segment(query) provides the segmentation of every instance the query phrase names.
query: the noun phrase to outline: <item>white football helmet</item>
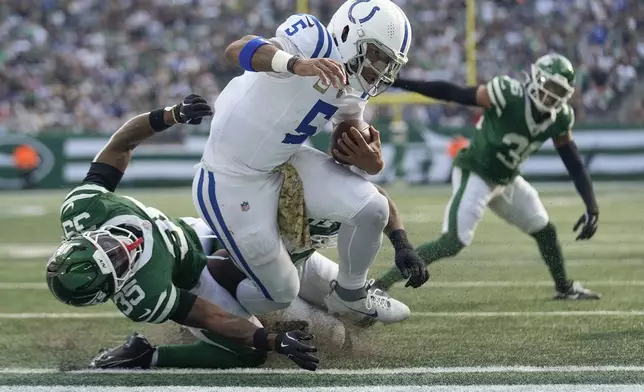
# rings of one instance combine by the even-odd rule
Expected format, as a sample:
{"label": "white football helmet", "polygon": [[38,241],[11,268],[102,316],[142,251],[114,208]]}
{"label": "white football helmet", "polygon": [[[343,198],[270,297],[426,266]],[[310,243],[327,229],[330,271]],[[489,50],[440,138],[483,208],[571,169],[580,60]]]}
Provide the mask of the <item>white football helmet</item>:
{"label": "white football helmet", "polygon": [[411,45],[412,35],[410,23],[404,12],[394,3],[390,0],[348,0],[334,14],[328,27],[337,45],[339,52],[346,67],[350,86],[358,91],[362,91],[372,97],[384,92],[393,82],[401,68],[408,62],[407,54]]}

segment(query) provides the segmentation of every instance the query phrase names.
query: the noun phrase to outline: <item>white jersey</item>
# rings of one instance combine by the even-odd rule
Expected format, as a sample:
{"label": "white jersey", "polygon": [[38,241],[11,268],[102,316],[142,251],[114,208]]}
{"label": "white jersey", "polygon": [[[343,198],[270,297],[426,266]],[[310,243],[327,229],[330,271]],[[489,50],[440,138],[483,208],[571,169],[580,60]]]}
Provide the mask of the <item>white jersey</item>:
{"label": "white jersey", "polygon": [[[250,175],[268,172],[287,161],[309,137],[321,131],[331,119],[338,122],[348,119],[362,119],[364,108],[366,104],[366,96],[346,86],[343,92],[332,86],[324,86],[317,77],[301,77],[289,74],[246,72],[241,76],[234,78],[225,88],[216,100],[209,138],[203,156],[203,162],[208,170],[235,175]],[[288,53],[306,58],[328,58],[343,62],[330,34],[315,17],[307,14],[290,16],[277,30],[275,40]]]}

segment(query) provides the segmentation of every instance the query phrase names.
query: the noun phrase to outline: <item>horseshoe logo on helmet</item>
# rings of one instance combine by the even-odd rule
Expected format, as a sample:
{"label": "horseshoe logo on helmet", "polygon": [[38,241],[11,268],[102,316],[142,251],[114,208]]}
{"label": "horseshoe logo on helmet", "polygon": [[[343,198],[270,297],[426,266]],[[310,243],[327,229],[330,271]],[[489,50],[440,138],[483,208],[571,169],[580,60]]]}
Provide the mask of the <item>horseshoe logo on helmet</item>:
{"label": "horseshoe logo on helmet", "polygon": [[358,0],[350,6],[348,13],[348,17],[350,21],[351,22],[355,24],[358,22],[360,23],[364,23],[368,21],[373,18],[377,11],[381,10],[380,6],[375,6],[371,9],[370,13],[366,16],[357,20],[357,22],[356,23],[356,19],[353,15],[353,10],[358,4],[363,3],[367,3],[371,1],[372,0]]}

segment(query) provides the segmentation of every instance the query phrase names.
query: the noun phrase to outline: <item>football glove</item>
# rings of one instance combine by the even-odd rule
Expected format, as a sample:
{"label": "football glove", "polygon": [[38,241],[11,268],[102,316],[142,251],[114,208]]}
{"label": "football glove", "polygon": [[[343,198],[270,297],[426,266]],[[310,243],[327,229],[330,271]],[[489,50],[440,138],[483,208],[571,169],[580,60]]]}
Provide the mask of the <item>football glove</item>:
{"label": "football glove", "polygon": [[423,285],[429,278],[429,274],[424,263],[408,240],[407,235],[404,229],[397,229],[388,234],[395,251],[395,263],[403,278],[408,280],[404,287],[410,287],[417,288]]}
{"label": "football glove", "polygon": [[213,112],[205,99],[196,94],[190,94],[180,103],[172,108],[172,115],[176,123],[185,123],[193,125],[197,125],[201,123],[203,117],[212,116]]}
{"label": "football glove", "polygon": [[405,287],[418,288],[428,281],[429,277],[429,274],[424,263],[412,246],[401,248],[395,250],[395,263],[403,278],[409,280],[405,283]]}
{"label": "football glove", "polygon": [[583,240],[592,238],[597,230],[598,226],[598,211],[592,211],[588,210],[581,216],[573,228],[573,232],[577,232],[580,226],[582,228],[576,240]]}
{"label": "football glove", "polygon": [[318,351],[316,347],[307,345],[302,341],[310,341],[314,336],[299,330],[292,331],[283,333],[279,333],[275,339],[274,348],[277,353],[284,355],[289,359],[296,363],[300,367],[307,370],[315,371],[319,362],[318,358],[311,354]]}

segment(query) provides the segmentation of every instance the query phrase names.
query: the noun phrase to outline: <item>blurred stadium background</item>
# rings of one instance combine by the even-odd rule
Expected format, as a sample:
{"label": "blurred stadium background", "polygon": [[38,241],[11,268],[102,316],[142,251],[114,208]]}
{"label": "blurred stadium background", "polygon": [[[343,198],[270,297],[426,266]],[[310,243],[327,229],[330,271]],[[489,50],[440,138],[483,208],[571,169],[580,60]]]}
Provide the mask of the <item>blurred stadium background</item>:
{"label": "blurred stadium background", "polygon": [[[644,0],[397,0],[411,20],[414,40],[405,76],[469,83],[482,82],[500,73],[519,77],[539,55],[555,50],[568,56],[577,67],[577,88],[572,103],[576,112],[576,139],[595,180],[631,180],[630,186],[601,183],[597,186],[603,216],[599,234],[588,243],[575,242],[570,230],[583,206],[570,183],[536,185],[560,231],[570,274],[605,295],[603,300],[591,303],[548,302],[553,288],[532,241],[493,216],[486,217],[472,247],[457,258],[432,266],[432,280],[420,291],[395,286],[391,294],[408,303],[415,315],[403,324],[369,329],[356,342],[358,351],[340,358],[322,355],[326,367],[348,368],[343,372],[307,375],[286,372],[276,379],[272,373],[213,375],[168,374],[102,376],[51,373],[83,366],[99,347],[117,345],[135,327],[158,343],[175,333],[176,326],[136,326],[118,315],[111,304],[79,310],[55,302],[42,280],[44,262],[60,240],[59,207],[67,188],[84,177],[90,161],[117,127],[136,114],[174,103],[193,91],[213,101],[229,80],[241,72],[222,57],[228,42],[249,33],[272,36],[276,27],[291,13],[309,11],[325,23],[343,0],[1,0],[0,9],[0,187],[0,197],[0,347],[0,385],[190,385],[319,386],[395,384],[552,383],[644,382],[643,318],[644,284],[641,250],[642,220],[633,211],[644,195],[644,98]],[[453,105],[430,104],[426,99],[392,90],[370,104],[367,117],[382,133],[388,167],[375,181],[391,184],[391,194],[400,206],[412,240],[416,245],[437,235],[450,189],[437,185],[448,181],[453,149],[473,132],[480,111]],[[126,189],[131,195],[174,216],[194,215],[188,187],[208,133],[208,123],[200,127],[176,127],[138,148],[123,184],[132,188],[180,186],[176,189]],[[568,177],[551,145],[547,145],[523,167],[530,180],[562,181]],[[400,375],[388,370],[359,373],[350,369],[404,366],[433,367]],[[372,272],[375,276],[390,267],[393,251],[386,243]],[[325,150],[329,136],[323,133],[309,142]],[[548,370],[512,370],[514,365],[559,367]],[[269,366],[286,367],[290,365],[273,357]],[[27,187],[50,189],[36,192],[10,191]],[[539,386],[521,391],[555,391]],[[629,365],[628,370],[596,365]]]}
{"label": "blurred stadium background", "polygon": [[[80,180],[88,162],[108,136],[132,115],[175,102],[193,90],[212,101],[231,78],[241,73],[237,67],[223,59],[224,48],[235,38],[251,32],[271,37],[281,21],[294,12],[311,12],[325,23],[343,0],[115,0],[7,0],[0,2],[0,146],[0,189],[28,185],[52,188]],[[631,178],[644,175],[644,79],[644,2],[637,0],[398,0],[412,22],[414,39],[409,64],[402,73],[415,78],[442,79],[465,83],[482,82],[499,73],[519,77],[536,57],[549,51],[559,51],[570,58],[578,70],[577,91],[573,99],[577,119],[578,139],[592,174],[602,178]],[[383,134],[388,168],[376,181],[391,182],[400,177],[411,184],[446,181],[450,171],[449,145],[457,135],[469,136],[480,112],[455,105],[427,105],[427,99],[393,90],[375,99],[367,115]],[[132,185],[186,183],[192,177],[192,164],[198,159],[208,127],[206,123],[200,128],[188,127],[163,134],[138,153],[126,178]],[[564,169],[547,145],[542,153],[526,164],[525,171],[529,178],[565,179]],[[23,165],[17,169],[15,147],[22,144],[30,144],[39,157],[39,170],[31,170],[33,159],[21,159]],[[311,140],[315,145],[326,148],[325,134]]]}

